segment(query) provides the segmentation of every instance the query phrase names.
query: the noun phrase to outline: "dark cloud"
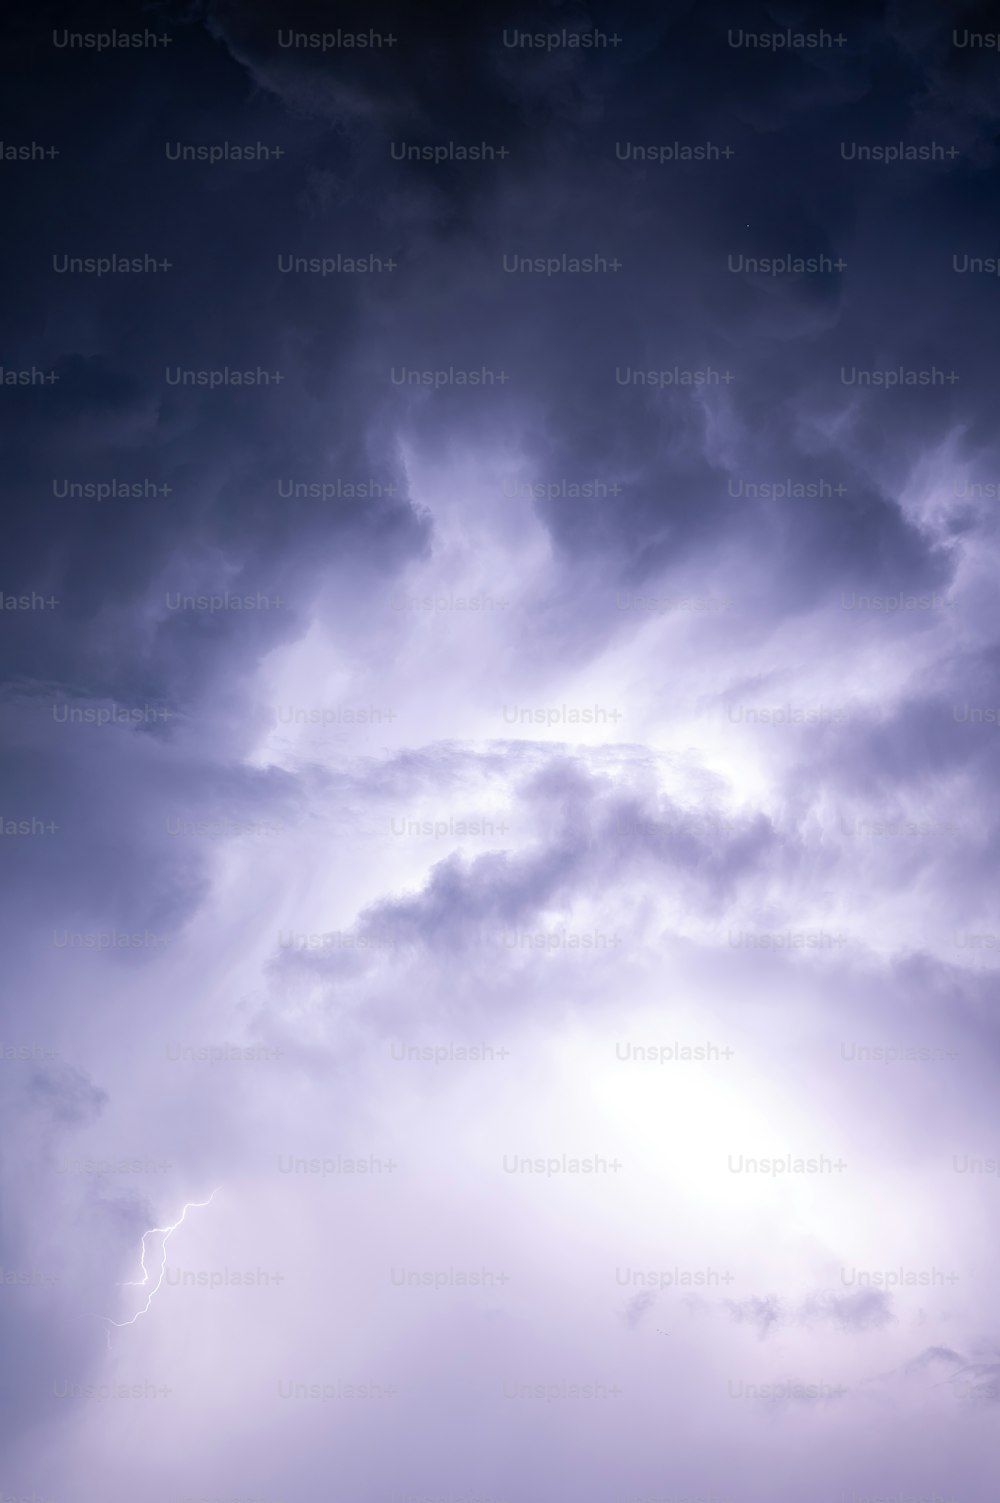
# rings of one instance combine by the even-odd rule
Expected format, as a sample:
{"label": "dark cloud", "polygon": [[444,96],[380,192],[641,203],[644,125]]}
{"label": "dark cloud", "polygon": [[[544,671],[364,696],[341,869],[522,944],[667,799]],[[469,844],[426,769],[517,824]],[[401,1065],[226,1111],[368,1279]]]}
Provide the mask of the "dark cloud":
{"label": "dark cloud", "polygon": [[[5,879],[0,1055],[0,1324],[8,1491],[65,1498],[83,1476],[100,1497],[302,1497],[328,1492],[331,1444],[345,1494],[511,1502],[531,1489],[592,1499],[866,1495],[990,1498],[995,1308],[984,1250],[995,1244],[997,679],[994,295],[997,50],[989,6],[888,4],[411,6],[198,0],[104,7],[100,19],[51,0],[5,18],[3,172],[11,231],[0,254],[6,534],[0,577],[0,868]],[[672,1321],[670,1342],[634,1340],[668,1288],[699,1321]],[[147,30],[170,45],[73,47],[63,33]],[[141,273],[74,269],[64,258],[151,257]],[[823,46],[760,45],[788,30],[830,34]],[[616,1267],[636,1283],[608,1323]],[[950,1442],[956,1402],[968,1409],[961,1457]],[[863,161],[870,146],[930,156]]]}

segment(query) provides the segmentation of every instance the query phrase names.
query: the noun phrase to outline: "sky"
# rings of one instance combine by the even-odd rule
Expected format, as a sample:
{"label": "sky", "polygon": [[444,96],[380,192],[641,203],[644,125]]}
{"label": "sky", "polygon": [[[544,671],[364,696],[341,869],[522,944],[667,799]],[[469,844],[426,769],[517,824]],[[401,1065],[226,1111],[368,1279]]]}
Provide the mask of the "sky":
{"label": "sky", "polygon": [[994,1503],[1000,1394],[998,996],[1000,442],[996,418],[1000,25],[988,6],[935,4],[367,5],[178,0],[87,12],[47,0],[4,17],[0,381],[5,543],[1,560],[0,1503],[799,1503]]}

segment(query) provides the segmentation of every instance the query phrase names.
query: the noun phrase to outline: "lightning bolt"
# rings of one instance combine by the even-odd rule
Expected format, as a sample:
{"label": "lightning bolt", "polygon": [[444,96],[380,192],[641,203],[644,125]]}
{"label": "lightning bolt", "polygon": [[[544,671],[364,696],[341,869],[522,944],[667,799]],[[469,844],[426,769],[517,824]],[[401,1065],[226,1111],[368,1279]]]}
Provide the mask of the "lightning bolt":
{"label": "lightning bolt", "polygon": [[[202,1208],[210,1204],[221,1187],[216,1187],[206,1201],[186,1203],[176,1221],[168,1226],[148,1229],[142,1236],[140,1263],[143,1278],[136,1281],[128,1281],[118,1287],[144,1287],[149,1283],[150,1273],[146,1265],[146,1250],[147,1238],[162,1234],[161,1253],[161,1260],[157,1282],[147,1295],[146,1304],[128,1320],[119,1322],[105,1317],[109,1325],[121,1328],[131,1325],[148,1312],[154,1297],[162,1285],[165,1275],[167,1263],[167,1245],[171,1236],[185,1221],[188,1210]],[[108,1337],[110,1345],[110,1331]]]}

